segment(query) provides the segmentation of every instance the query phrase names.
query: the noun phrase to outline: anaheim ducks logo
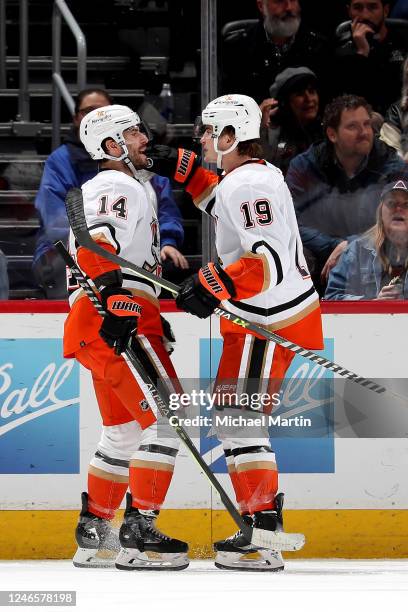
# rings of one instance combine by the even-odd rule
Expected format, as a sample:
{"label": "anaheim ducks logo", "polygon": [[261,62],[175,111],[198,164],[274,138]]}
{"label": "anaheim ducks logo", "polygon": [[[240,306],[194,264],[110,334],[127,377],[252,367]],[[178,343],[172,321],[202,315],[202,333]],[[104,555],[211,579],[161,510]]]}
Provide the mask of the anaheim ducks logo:
{"label": "anaheim ducks logo", "polygon": [[162,269],[160,257],[160,235],[158,222],[156,218],[152,218],[152,220],[150,224],[152,241],[151,244],[151,253],[154,261],[153,265],[148,262],[146,260],[143,265],[144,269],[159,276],[161,276]]}
{"label": "anaheim ducks logo", "polygon": [[216,103],[223,105],[228,105],[228,104],[232,105],[236,105],[239,103],[238,102],[234,97],[230,95],[226,95],[218,99]]}
{"label": "anaheim ducks logo", "polygon": [[106,111],[102,109],[95,111],[95,116],[92,118],[91,123],[93,124],[97,124],[105,121],[109,121],[111,118],[111,114],[106,113]]}

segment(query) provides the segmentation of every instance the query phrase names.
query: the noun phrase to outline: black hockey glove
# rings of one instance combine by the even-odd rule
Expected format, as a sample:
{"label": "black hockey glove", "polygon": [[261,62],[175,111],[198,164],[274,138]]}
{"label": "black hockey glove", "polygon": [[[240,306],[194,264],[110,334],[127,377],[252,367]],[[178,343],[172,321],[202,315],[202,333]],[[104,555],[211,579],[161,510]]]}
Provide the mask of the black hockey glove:
{"label": "black hockey glove", "polygon": [[166,351],[170,356],[174,350],[173,344],[175,344],[176,340],[173,331],[169,322],[161,314],[160,317],[163,330],[163,343]]}
{"label": "black hockey glove", "polygon": [[136,332],[138,320],[141,314],[141,306],[135,302],[135,299],[130,291],[119,287],[114,287],[110,286],[101,290],[101,298],[102,304],[106,312],[99,333],[101,337],[109,347],[114,349],[115,354],[119,355],[127,348],[130,338]]}
{"label": "black hockey glove", "polygon": [[200,318],[206,318],[211,315],[216,307],[219,306],[221,300],[225,300],[235,296],[236,292],[233,282],[229,275],[218,264],[210,263],[206,266],[200,269],[198,273],[188,278],[182,283],[179,294],[176,299],[176,305],[183,310]]}
{"label": "black hockey glove", "polygon": [[178,149],[163,145],[152,145],[145,151],[151,165],[146,169],[151,172],[171,178],[177,182],[186,185],[192,177],[199,165],[197,155],[192,151],[185,149]]}

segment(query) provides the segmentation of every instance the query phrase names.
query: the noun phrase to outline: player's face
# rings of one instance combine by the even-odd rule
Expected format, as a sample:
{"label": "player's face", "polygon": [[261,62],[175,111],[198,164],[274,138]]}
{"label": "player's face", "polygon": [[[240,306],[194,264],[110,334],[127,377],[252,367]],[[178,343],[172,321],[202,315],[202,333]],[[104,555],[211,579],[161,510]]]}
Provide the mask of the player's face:
{"label": "player's face", "polygon": [[217,153],[215,152],[213,134],[213,126],[204,126],[204,132],[200,140],[200,144],[202,145],[202,152],[204,161],[208,163],[212,163],[216,162],[217,158]]}
{"label": "player's face", "polygon": [[356,109],[349,109],[343,110],[340,123],[338,129],[328,128],[327,133],[329,138],[334,145],[338,152],[345,156],[367,156],[373,147],[374,135],[371,118],[364,106]]}
{"label": "player's face", "polygon": [[356,20],[368,24],[376,32],[378,32],[383,24],[385,19],[388,15],[389,9],[388,5],[383,6],[381,0],[352,0],[349,7],[349,15],[352,21]]}
{"label": "player's face", "polygon": [[408,193],[401,190],[394,190],[387,194],[382,203],[382,219],[387,236],[390,234],[397,233],[406,237],[408,243]]}
{"label": "player's face", "polygon": [[124,131],[123,133],[128,150],[130,159],[136,168],[146,168],[147,162],[146,150],[149,140],[145,133],[141,130],[139,126],[133,126]]}
{"label": "player's face", "polygon": [[[205,130],[203,135],[200,141],[202,145],[202,149],[204,161],[208,163],[213,163],[217,162],[218,153],[215,150],[213,134],[213,126],[205,126]],[[227,151],[231,146],[232,142],[231,137],[227,134],[223,134],[218,137],[217,147],[219,151]]]}
{"label": "player's face", "polygon": [[304,124],[314,120],[318,114],[319,102],[319,96],[314,86],[310,85],[304,89],[289,95],[289,104],[292,111],[299,123]]}

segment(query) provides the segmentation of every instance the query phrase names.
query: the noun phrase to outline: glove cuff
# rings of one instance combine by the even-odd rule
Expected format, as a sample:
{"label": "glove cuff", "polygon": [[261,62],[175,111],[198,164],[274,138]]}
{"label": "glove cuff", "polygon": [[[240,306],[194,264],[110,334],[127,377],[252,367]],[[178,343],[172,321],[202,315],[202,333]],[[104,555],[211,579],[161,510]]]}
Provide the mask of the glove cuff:
{"label": "glove cuff", "polygon": [[113,295],[118,295],[131,296],[133,295],[131,291],[120,286],[116,285],[109,285],[103,287],[100,291],[101,298],[102,304],[105,308],[108,298]]}
{"label": "glove cuff", "polygon": [[199,278],[201,285],[219,301],[227,300],[236,295],[236,291],[232,280],[228,274],[217,264],[210,262],[208,264],[199,270]]}
{"label": "glove cuff", "polygon": [[130,290],[119,287],[109,286],[101,290],[101,299],[103,307],[112,315],[118,317],[140,317],[142,309],[140,305],[136,303],[134,296]]}
{"label": "glove cuff", "polygon": [[178,148],[178,157],[175,171],[173,179],[177,182],[186,185],[191,178],[194,173],[194,170],[198,163],[197,160],[197,155],[193,152],[187,149]]}
{"label": "glove cuff", "polygon": [[117,317],[140,317],[142,309],[140,305],[135,302],[133,296],[131,297],[120,294],[118,295],[112,295],[108,297],[107,302],[107,308],[109,313]]}

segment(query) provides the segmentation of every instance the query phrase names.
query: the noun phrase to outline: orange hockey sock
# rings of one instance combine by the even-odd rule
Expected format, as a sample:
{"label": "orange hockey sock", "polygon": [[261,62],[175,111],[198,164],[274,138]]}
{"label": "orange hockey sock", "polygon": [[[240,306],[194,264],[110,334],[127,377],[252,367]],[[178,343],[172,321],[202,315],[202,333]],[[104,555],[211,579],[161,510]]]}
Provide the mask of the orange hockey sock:
{"label": "orange hockey sock", "polygon": [[238,475],[234,468],[229,467],[229,475],[232,483],[239,509],[242,514],[248,513],[248,507],[245,498],[244,490],[242,486]]}
{"label": "orange hockey sock", "polygon": [[128,487],[128,483],[125,477],[105,472],[99,471],[103,474],[98,475],[88,472],[88,495],[89,499],[88,510],[97,516],[110,520],[114,518],[115,512],[119,507]]}
{"label": "orange hockey sock", "polygon": [[160,468],[150,467],[142,467],[131,464],[138,463],[137,461],[131,461],[129,471],[129,487],[132,494],[132,506],[142,510],[160,510],[163,503],[172,478],[173,472],[172,466],[164,464],[160,464]]}
{"label": "orange hockey sock", "polygon": [[224,453],[227,466],[227,470],[230,477],[231,481],[235,494],[236,500],[238,504],[239,509],[242,514],[248,513],[247,505],[244,499],[245,495],[239,480],[235,465],[235,461],[234,457],[230,448],[224,448]]}
{"label": "orange hockey sock", "polygon": [[244,498],[248,509],[251,514],[258,511],[269,509],[274,509],[274,499],[278,489],[278,471],[273,469],[246,469],[240,472],[238,467],[237,475]]}

